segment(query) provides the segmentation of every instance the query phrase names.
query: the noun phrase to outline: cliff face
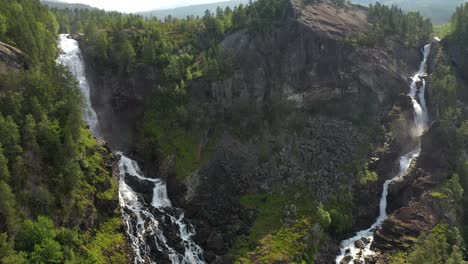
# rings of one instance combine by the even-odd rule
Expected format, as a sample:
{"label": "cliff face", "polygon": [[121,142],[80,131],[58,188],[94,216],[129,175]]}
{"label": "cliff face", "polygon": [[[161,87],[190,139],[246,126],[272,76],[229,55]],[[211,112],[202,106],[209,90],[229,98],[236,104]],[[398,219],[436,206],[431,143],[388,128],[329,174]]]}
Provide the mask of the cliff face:
{"label": "cliff face", "polygon": [[[123,76],[116,73],[116,70],[89,60],[85,53],[84,58],[86,65],[86,71],[88,80],[92,88],[91,93],[92,105],[98,115],[100,127],[100,132],[103,136],[113,148],[123,151],[130,151],[134,147],[135,139],[135,133],[139,125],[142,121],[145,101],[151,93],[152,88],[156,85],[159,77],[159,71],[153,67],[142,65],[138,65],[131,75],[127,75]],[[81,49],[85,52],[86,49]]]}
{"label": "cliff face", "polygon": [[[421,59],[419,50],[405,48],[390,42],[391,50],[358,46],[351,43],[354,35],[367,31],[366,9],[358,7],[337,8],[325,2],[305,7],[298,1],[292,1],[290,9],[281,26],[268,34],[242,30],[227,36],[221,45],[235,58],[235,69],[231,77],[220,81],[194,83],[191,107],[195,113],[203,106],[204,118],[210,120],[229,120],[235,114],[264,116],[275,111],[280,112],[279,124],[264,118],[258,120],[260,127],[249,140],[242,140],[226,132],[218,144],[211,159],[198,171],[189,177],[186,183],[188,190],[186,199],[176,198],[187,210],[187,215],[196,223],[199,241],[207,252],[209,261],[216,261],[214,255],[222,255],[226,253],[236,237],[246,234],[256,212],[244,209],[239,202],[241,196],[251,193],[266,193],[285,192],[297,186],[305,187],[312,194],[316,202],[325,204],[338,195],[351,194],[353,206],[353,230],[369,226],[375,220],[383,181],[394,175],[398,155],[402,150],[401,142],[394,140],[394,145],[380,133],[370,133],[365,129],[370,124],[380,124],[396,102],[401,102],[400,94],[408,91],[407,77],[415,72]],[[380,175],[378,180],[363,186],[356,175],[347,169],[356,159],[361,167],[372,155],[375,162],[369,163],[369,167]],[[335,237],[331,241],[322,243],[323,249],[316,257],[321,264],[333,260],[340,237]],[[240,124],[242,130],[250,130],[249,119]],[[375,151],[361,151],[370,145],[374,147]]]}
{"label": "cliff face", "polygon": [[[407,48],[392,42],[387,43],[387,48],[358,46],[354,40],[356,35],[366,32],[368,25],[365,8],[354,6],[339,8],[326,2],[304,6],[300,0],[293,0],[281,24],[270,32],[262,33],[246,29],[226,35],[221,47],[234,58],[234,71],[227,79],[215,81],[199,80],[189,84],[191,93],[189,108],[194,117],[194,124],[216,124],[207,128],[200,141],[201,147],[215,141],[212,154],[201,167],[183,180],[170,176],[168,180],[169,195],[176,205],[185,209],[187,217],[193,221],[197,231],[197,241],[204,249],[208,262],[230,262],[226,255],[239,236],[249,234],[249,229],[259,214],[258,210],[246,208],[239,203],[242,196],[254,193],[287,193],[299,186],[313,197],[312,207],[328,203],[344,193],[352,206],[352,229],[356,230],[367,227],[375,220],[383,181],[394,175],[398,157],[403,147],[402,140],[393,138],[381,125],[388,122],[387,115],[392,109],[408,119],[404,95],[408,90],[407,76],[415,72],[421,59],[420,50]],[[132,75],[122,78],[89,62],[88,75],[91,79],[94,105],[110,141],[116,148],[131,149],[134,131],[141,122],[144,100],[159,78],[158,70],[139,66]],[[326,234],[316,258],[319,264],[331,262],[337,254],[339,240],[344,237]],[[353,168],[362,167],[367,161],[370,170],[379,173],[378,181],[362,184]],[[219,135],[214,135],[215,126],[228,127]],[[319,238],[311,238],[312,243],[319,244]]]}

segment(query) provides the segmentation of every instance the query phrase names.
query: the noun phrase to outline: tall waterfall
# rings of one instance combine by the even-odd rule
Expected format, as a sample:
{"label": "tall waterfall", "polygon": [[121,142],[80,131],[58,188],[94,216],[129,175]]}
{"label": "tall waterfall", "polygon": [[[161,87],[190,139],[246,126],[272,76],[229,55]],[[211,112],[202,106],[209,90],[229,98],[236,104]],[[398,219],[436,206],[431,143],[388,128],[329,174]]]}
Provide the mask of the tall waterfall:
{"label": "tall waterfall", "polygon": [[[379,209],[379,215],[376,221],[372,226],[365,230],[359,231],[355,236],[341,242],[340,248],[341,254],[336,257],[336,263],[339,264],[346,258],[346,263],[355,263],[354,260],[363,262],[365,257],[375,254],[370,248],[374,238],[374,232],[388,217],[386,210],[387,206],[388,187],[393,181],[406,175],[413,160],[418,157],[421,151],[420,141],[417,146],[408,153],[401,156],[399,164],[400,168],[399,173],[392,179],[384,182],[382,195],[380,200]],[[419,139],[427,129],[429,118],[425,98],[426,80],[422,77],[426,75],[427,61],[431,47],[429,43],[423,50],[423,60],[420,65],[418,72],[413,76],[409,94],[412,100],[414,111],[414,131],[407,131]],[[363,248],[359,248],[355,245],[358,240],[364,239],[367,243]]]}
{"label": "tall waterfall", "polygon": [[[202,249],[191,239],[195,234],[194,227],[185,222],[183,210],[172,207],[171,202],[168,197],[165,181],[158,179],[146,178],[141,171],[137,162],[125,156],[120,152],[116,152],[120,155],[119,168],[120,172],[119,187],[119,202],[122,209],[122,218],[135,255],[134,264],[168,262],[175,264],[193,264],[204,263]],[[96,137],[100,136],[98,117],[91,104],[90,95],[90,87],[85,76],[85,69],[78,42],[64,34],[59,36],[60,46],[62,53],[56,61],[67,67],[73,74],[79,82],[79,86],[86,100],[86,109],[83,117]],[[135,192],[129,183],[137,181],[140,186],[152,186],[152,201],[147,201],[142,193]]]}

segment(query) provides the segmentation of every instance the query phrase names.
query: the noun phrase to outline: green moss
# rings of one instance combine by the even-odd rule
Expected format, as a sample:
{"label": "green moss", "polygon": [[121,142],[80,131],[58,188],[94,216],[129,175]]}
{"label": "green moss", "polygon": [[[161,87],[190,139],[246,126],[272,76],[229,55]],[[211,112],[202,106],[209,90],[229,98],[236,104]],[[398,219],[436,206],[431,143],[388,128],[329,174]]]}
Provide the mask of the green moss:
{"label": "green moss", "polygon": [[304,218],[296,223],[294,226],[282,228],[278,231],[272,234],[268,234],[260,240],[258,246],[252,251],[238,258],[234,263],[270,263],[281,262],[290,263],[294,260],[301,260],[303,255],[307,250],[308,246],[303,239],[307,234],[312,226],[313,222],[310,218]]}
{"label": "green moss", "polygon": [[[297,189],[294,191],[289,191],[284,193],[262,194],[256,194],[246,195],[241,198],[241,203],[246,207],[258,210],[258,214],[248,236],[239,238],[235,243],[228,255],[234,258],[237,263],[271,263],[275,260],[282,260],[294,258],[299,258],[306,251],[307,245],[298,243],[299,238],[303,238],[305,234],[314,221],[311,219],[317,219],[312,196],[305,190]],[[301,219],[292,227],[284,227],[282,222],[283,218],[283,211],[285,207],[293,204],[295,205],[297,209],[297,219]]]}
{"label": "green moss", "polygon": [[169,121],[171,120],[157,121],[161,120],[158,113],[148,113],[145,117],[143,133],[145,138],[149,138],[151,146],[143,146],[143,148],[154,148],[161,152],[166,156],[170,155],[174,155],[176,159],[176,171],[178,179],[182,181],[189,175],[198,169],[203,164],[208,161],[222,135],[223,130],[220,128],[215,128],[209,137],[206,145],[202,147],[200,143],[200,132],[196,131],[190,131],[179,127],[168,125],[176,121]]}
{"label": "green moss", "polygon": [[94,239],[90,240],[92,241],[83,247],[87,251],[88,255],[86,263],[111,263],[115,264],[126,263],[126,258],[124,250],[126,244],[124,235],[121,231],[121,220],[118,216],[109,220],[102,225],[96,232]]}
{"label": "green moss", "polygon": [[447,199],[448,197],[447,195],[441,192],[433,191],[432,193],[431,191],[431,196],[439,199]]}

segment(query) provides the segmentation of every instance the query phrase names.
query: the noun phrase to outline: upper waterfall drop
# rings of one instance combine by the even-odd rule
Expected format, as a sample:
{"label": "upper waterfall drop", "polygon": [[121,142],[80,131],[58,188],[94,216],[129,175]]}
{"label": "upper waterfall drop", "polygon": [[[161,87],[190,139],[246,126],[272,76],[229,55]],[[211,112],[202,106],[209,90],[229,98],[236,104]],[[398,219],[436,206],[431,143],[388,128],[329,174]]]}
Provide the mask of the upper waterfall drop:
{"label": "upper waterfall drop", "polygon": [[[387,198],[389,185],[394,181],[406,175],[413,161],[420,155],[421,150],[420,141],[409,153],[407,153],[401,156],[399,160],[399,173],[392,179],[384,181],[383,190],[379,205],[379,215],[375,223],[367,229],[359,231],[355,236],[341,242],[340,249],[340,254],[336,258],[336,264],[349,263],[355,260],[365,262],[365,257],[376,254],[371,249],[371,245],[374,239],[374,232],[387,218]],[[423,56],[423,60],[420,65],[418,72],[413,76],[409,94],[412,100],[414,111],[414,123],[415,131],[407,131],[415,137],[419,139],[428,128],[429,118],[425,97],[426,82],[424,78],[426,74],[427,62],[430,51],[431,45],[429,44],[422,49]],[[360,248],[356,246],[356,242],[363,239],[369,242]]]}
{"label": "upper waterfall drop", "polygon": [[58,58],[57,57],[57,62],[67,67],[77,80],[79,84],[79,88],[84,96],[86,105],[85,111],[83,119],[87,122],[94,136],[100,139],[99,124],[98,117],[91,105],[91,98],[90,87],[85,74],[85,69],[84,64],[82,60],[82,55],[77,41],[68,37],[70,36],[66,34],[60,34],[59,37],[60,49],[62,52]]}
{"label": "upper waterfall drop", "polygon": [[[121,152],[116,153],[120,155],[119,166],[120,177],[119,182],[119,202],[122,209],[122,219],[126,227],[127,234],[135,255],[134,264],[158,263],[160,261],[169,262],[173,264],[204,264],[203,251],[193,240],[195,229],[185,221],[183,210],[173,207],[167,193],[166,183],[161,179],[148,178],[144,176],[137,162],[127,157]],[[79,87],[85,97],[86,109],[83,119],[87,122],[94,135],[99,138],[99,122],[98,117],[91,104],[91,97],[90,88],[85,73],[85,68],[78,42],[65,34],[59,36],[61,54],[57,60],[57,62],[67,67],[79,82]],[[130,183],[135,181],[144,186],[151,186],[152,198],[148,201],[143,193],[139,193],[133,189]]]}

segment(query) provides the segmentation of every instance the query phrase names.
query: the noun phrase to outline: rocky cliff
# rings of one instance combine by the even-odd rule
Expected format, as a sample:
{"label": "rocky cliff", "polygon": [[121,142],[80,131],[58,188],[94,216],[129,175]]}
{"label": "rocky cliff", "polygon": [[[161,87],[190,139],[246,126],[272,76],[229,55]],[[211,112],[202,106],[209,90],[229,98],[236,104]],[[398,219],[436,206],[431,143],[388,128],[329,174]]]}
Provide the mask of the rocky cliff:
{"label": "rocky cliff", "polygon": [[[396,159],[403,150],[403,140],[394,140],[400,147],[391,144],[393,136],[383,136],[386,129],[381,126],[387,121],[386,116],[396,103],[402,100],[400,94],[407,92],[408,86],[406,76],[415,71],[421,57],[418,50],[406,48],[394,43],[388,43],[393,48],[386,50],[376,47],[359,47],[352,44],[352,36],[366,31],[368,25],[365,8],[352,6],[342,9],[325,2],[304,7],[300,1],[292,1],[290,9],[281,26],[266,34],[245,30],[232,33],[224,39],[222,46],[235,57],[235,70],[230,78],[209,83],[201,82],[193,84],[192,108],[197,112],[203,105],[204,119],[228,122],[236,113],[244,116],[239,128],[244,131],[252,130],[252,123],[259,125],[248,140],[240,139],[227,131],[219,141],[212,157],[202,168],[190,177],[186,184],[190,194],[185,200],[177,199],[187,210],[188,217],[196,223],[199,241],[206,251],[208,261],[230,262],[229,258],[215,258],[226,253],[237,236],[247,234],[252,221],[252,211],[244,209],[238,201],[242,196],[252,193],[265,193],[286,192],[296,186],[305,187],[313,196],[316,202],[326,204],[340,194],[351,194],[353,207],[353,229],[365,228],[376,218],[382,182],[389,177],[397,166]],[[369,164],[370,169],[377,171],[380,177],[377,181],[362,185],[354,172],[349,170],[350,164],[363,165],[373,155],[375,160]],[[334,257],[335,251],[323,243],[324,250],[316,256],[319,263],[329,263]],[[280,120],[261,118],[256,121],[255,116],[266,116],[275,113]],[[340,236],[335,236],[329,244],[337,247]],[[378,124],[372,132],[369,124]]]}
{"label": "rocky cliff", "polygon": [[[249,194],[288,195],[298,189],[293,200],[310,199],[308,206],[314,209],[323,204],[327,205],[338,199],[345,199],[352,209],[351,223],[340,233],[318,231],[321,227],[315,227],[302,235],[305,242],[321,246],[314,256],[317,263],[331,263],[338,251],[338,241],[348,233],[369,226],[376,218],[382,182],[394,174],[398,156],[404,151],[405,139],[394,134],[398,127],[393,120],[409,120],[406,97],[408,86],[407,76],[415,72],[421,57],[419,50],[405,47],[389,40],[385,48],[360,46],[354,42],[356,36],[367,31],[369,25],[365,8],[356,6],[338,7],[326,1],[305,6],[302,1],[292,0],[279,26],[268,32],[262,32],[246,29],[226,34],[221,46],[234,58],[234,71],[226,79],[214,81],[198,80],[188,84],[191,92],[189,110],[194,116],[194,127],[207,127],[199,140],[200,148],[213,143],[213,151],[199,169],[186,177],[175,177],[174,173],[168,173],[169,194],[176,205],[185,209],[187,217],[193,221],[197,231],[197,240],[204,250],[206,259],[214,263],[231,263],[230,251],[240,236],[248,236],[254,223],[262,212],[257,208],[246,208],[240,201]],[[88,61],[88,69],[92,82],[93,104],[100,117],[104,133],[112,133],[110,143],[124,149],[132,149],[133,134],[141,121],[144,99],[159,78],[158,70],[141,65],[129,76],[121,77]],[[369,182],[360,180],[360,172],[364,167],[378,173],[378,179]],[[282,215],[285,208],[277,207],[278,215]],[[259,257],[256,253],[250,256],[253,260]],[[283,223],[291,223],[288,219],[282,218]],[[285,215],[291,216],[290,208]]]}

